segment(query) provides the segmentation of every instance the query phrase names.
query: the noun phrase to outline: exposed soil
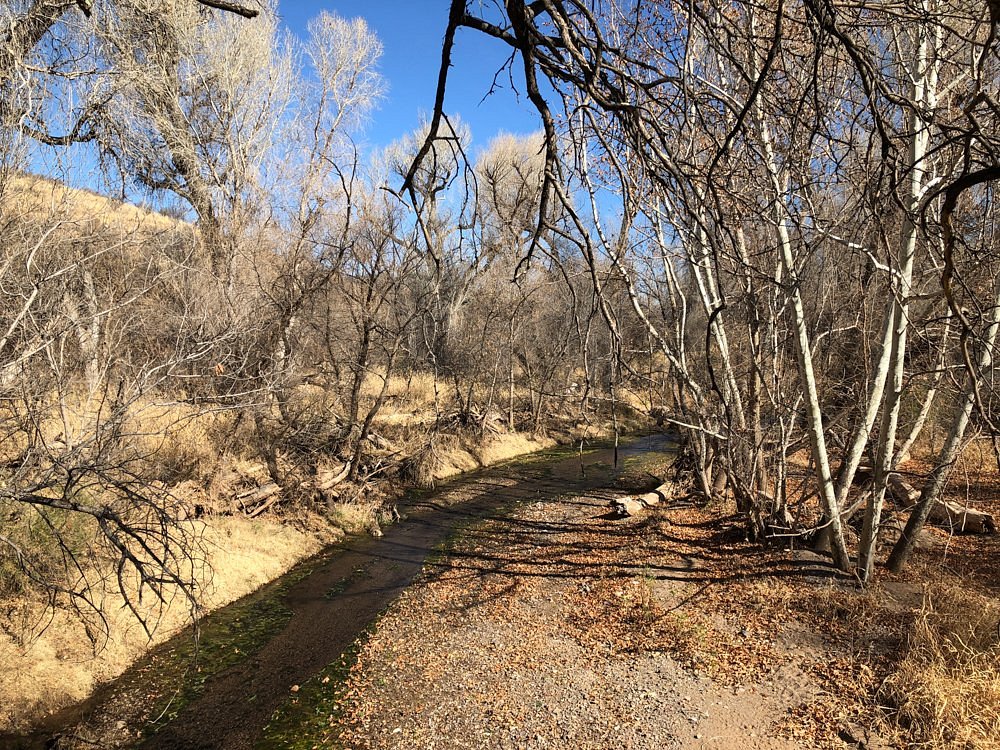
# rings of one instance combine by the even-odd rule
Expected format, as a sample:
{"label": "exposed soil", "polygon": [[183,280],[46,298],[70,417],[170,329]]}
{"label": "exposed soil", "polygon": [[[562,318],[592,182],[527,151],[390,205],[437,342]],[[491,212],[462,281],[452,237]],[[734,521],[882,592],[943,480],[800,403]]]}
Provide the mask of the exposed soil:
{"label": "exposed soil", "polygon": [[[435,748],[775,748],[900,748],[913,746],[882,691],[908,650],[906,643],[929,589],[946,585],[949,577],[941,563],[965,572],[996,551],[998,537],[950,537],[940,530],[927,530],[927,546],[904,576],[883,575],[884,582],[863,591],[838,575],[824,557],[805,550],[763,548],[744,539],[741,522],[722,507],[696,508],[674,503],[632,519],[612,520],[603,511],[613,493],[638,486],[644,465],[616,477],[617,488],[563,493],[467,531],[391,608],[358,655],[346,687],[337,687],[324,727],[314,728],[295,747],[344,747],[368,750]],[[984,578],[997,585],[988,565]],[[959,747],[945,741],[928,747]]]}
{"label": "exposed soil", "polygon": [[[295,747],[340,746],[355,748],[731,748],[848,747],[838,735],[848,710],[838,711],[823,686],[832,657],[830,644],[793,616],[775,618],[775,609],[735,601],[748,595],[770,596],[772,580],[833,580],[832,571],[822,559],[806,555],[801,561],[768,555],[740,558],[731,552],[745,545],[727,524],[706,520],[711,516],[693,508],[658,510],[641,519],[610,520],[604,509],[615,493],[642,480],[629,471],[613,486],[580,494],[568,485],[560,495],[518,509],[508,518],[492,520],[467,531],[388,612],[360,652],[337,711],[328,715],[328,726]],[[832,713],[817,734],[815,723],[798,719],[822,704]]]}
{"label": "exposed soil", "polygon": [[[277,597],[287,612],[273,630],[213,674],[210,662],[187,672],[199,687],[176,706],[164,707],[172,684],[154,676],[156,660],[171,659],[171,649],[155,654],[87,708],[86,720],[65,735],[62,747],[239,748],[563,748],[837,748],[905,747],[878,734],[888,727],[870,702],[921,598],[915,574],[888,580],[884,589],[861,592],[837,575],[826,559],[811,552],[763,548],[743,538],[741,520],[718,509],[671,503],[635,518],[614,519],[605,512],[609,498],[653,486],[669,461],[669,441],[659,435],[622,450],[618,469],[611,450],[551,453],[461,478],[413,503],[382,538],[355,539],[306,570]],[[262,620],[244,613],[248,625]]]}
{"label": "exposed soil", "polygon": [[[152,748],[250,748],[260,741],[266,724],[297,687],[342,656],[374,620],[421,572],[426,557],[458,527],[500,514],[515,504],[549,497],[571,487],[580,492],[609,481],[608,470],[582,475],[580,458],[570,451],[561,451],[468,475],[405,507],[406,521],[388,528],[384,536],[351,539],[282,594],[282,603],[290,612],[283,625],[250,652],[226,659],[227,667],[212,675],[213,663],[202,662],[186,669],[181,686],[175,680],[177,669],[168,669],[169,679],[161,678],[163,662],[170,662],[186,636],[167,643],[127,672],[121,680],[104,689],[82,707],[61,717],[70,727],[61,731],[61,747],[136,746]],[[1,744],[13,747],[41,747],[50,741],[51,731],[20,738],[6,738]],[[640,441],[638,451],[663,449],[667,440],[661,436]],[[610,451],[589,454],[592,465],[611,462]],[[210,619],[224,621],[231,615],[224,609]],[[178,709],[177,702],[182,694],[191,700]],[[252,627],[255,615],[242,615]],[[187,688],[193,680],[198,687],[194,693]]]}

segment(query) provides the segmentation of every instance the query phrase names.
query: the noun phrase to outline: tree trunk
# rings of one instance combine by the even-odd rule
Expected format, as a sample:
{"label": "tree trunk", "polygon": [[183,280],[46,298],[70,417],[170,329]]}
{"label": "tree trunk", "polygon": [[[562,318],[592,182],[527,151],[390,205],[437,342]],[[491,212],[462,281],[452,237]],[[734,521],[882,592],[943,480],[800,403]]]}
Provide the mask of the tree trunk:
{"label": "tree trunk", "polygon": [[357,478],[360,467],[364,443],[371,433],[371,425],[383,406],[388,390],[389,379],[391,374],[395,358],[400,342],[396,341],[396,347],[390,352],[386,362],[386,373],[381,388],[372,405],[369,409],[360,428],[357,441],[349,470],[349,476],[352,481]]}
{"label": "tree trunk", "polygon": [[775,194],[774,219],[777,230],[780,257],[790,290],[795,331],[795,351],[799,374],[807,405],[807,428],[819,492],[829,526],[832,556],[837,567],[846,572],[851,570],[851,562],[844,536],[827,450],[822,413],[814,370],[807,320],[787,222],[784,200],[787,182],[778,175],[771,137],[765,117],[760,117],[760,131],[769,173]]}
{"label": "tree trunk", "polygon": [[[875,551],[889,473],[894,463],[893,458],[903,384],[912,277],[917,241],[915,218],[924,189],[929,133],[918,111],[914,108],[909,119],[909,145],[908,164],[911,170],[907,188],[898,259],[899,280],[893,296],[890,363],[892,378],[891,388],[885,390],[881,425],[874,469],[874,486],[865,511],[859,547],[858,572],[862,581],[867,582],[873,576]],[[935,63],[930,60],[929,40],[923,35],[918,43],[912,76],[914,100],[932,107],[936,99]]]}
{"label": "tree trunk", "polygon": [[645,510],[662,502],[669,502],[677,493],[677,486],[672,482],[668,480],[652,491],[640,495],[611,500],[609,504],[610,512],[618,517],[632,517]]}
{"label": "tree trunk", "polygon": [[514,344],[514,318],[512,317],[510,321],[508,334],[508,429],[512,432],[516,431],[515,412],[515,367]]}
{"label": "tree trunk", "polygon": [[[919,533],[939,502],[940,496],[946,484],[949,472],[959,454],[975,401],[976,384],[971,373],[966,373],[965,392],[946,441],[938,457],[936,467],[922,489],[902,534],[891,553],[886,565],[891,571],[898,572],[903,568],[911,553]],[[994,281],[995,288],[992,313],[978,364],[980,372],[988,372],[993,364],[993,349],[1000,324],[1000,275]]]}
{"label": "tree trunk", "polygon": [[[997,532],[995,520],[991,514],[974,510],[953,502],[939,499],[932,503],[926,520],[943,527],[952,533],[970,533],[989,534]],[[896,474],[890,475],[888,493],[901,508],[913,508],[920,502],[921,494]]]}
{"label": "tree trunk", "polygon": [[926,424],[932,408],[939,391],[940,382],[945,371],[947,345],[950,328],[950,318],[945,321],[945,326],[939,346],[940,351],[936,366],[936,372],[931,386],[925,396],[919,413],[908,435],[894,457],[892,464],[892,470],[896,470],[898,466],[908,459],[911,451]]}

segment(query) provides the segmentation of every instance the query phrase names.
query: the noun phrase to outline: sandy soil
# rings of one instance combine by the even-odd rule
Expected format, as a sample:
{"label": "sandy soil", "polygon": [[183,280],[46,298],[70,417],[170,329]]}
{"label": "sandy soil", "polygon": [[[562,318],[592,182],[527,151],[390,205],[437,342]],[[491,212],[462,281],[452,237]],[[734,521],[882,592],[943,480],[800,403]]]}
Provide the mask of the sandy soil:
{"label": "sandy soil", "polygon": [[[118,745],[175,748],[489,748],[836,748],[907,747],[875,701],[900,656],[926,589],[930,564],[966,571],[997,551],[997,538],[951,539],[937,530],[934,545],[907,574],[863,591],[837,574],[826,559],[811,552],[762,547],[745,539],[741,520],[723,506],[699,508],[678,501],[626,520],[608,516],[608,499],[652,486],[666,468],[648,446],[623,451],[625,471],[614,470],[608,449],[581,457],[568,453],[478,473],[423,497],[409,510],[410,517],[378,539],[358,540],[289,590],[284,600],[293,613],[281,632],[208,680],[199,696],[157,734],[145,732],[148,716],[123,717],[121,706],[136,703],[126,694],[111,697],[98,724],[120,728]],[[156,690],[139,665],[139,690]],[[97,731],[82,746],[109,739]]]}
{"label": "sandy soil", "polygon": [[[370,749],[461,748],[747,748],[848,747],[836,728],[844,717],[832,716],[818,737],[814,724],[797,719],[825,701],[822,671],[836,657],[824,639],[796,619],[755,621],[743,602],[727,616],[727,586],[735,571],[707,546],[723,528],[707,523],[708,516],[692,509],[658,511],[642,519],[610,520],[603,510],[613,490],[565,496],[521,507],[511,518],[494,520],[466,532],[387,613],[362,651],[349,680],[340,715],[314,744]],[[773,566],[764,575],[793,576],[813,583],[831,574],[825,563],[807,557],[805,562]],[[750,582],[761,559],[735,575]],[[729,596],[743,598],[747,590],[729,584]]]}

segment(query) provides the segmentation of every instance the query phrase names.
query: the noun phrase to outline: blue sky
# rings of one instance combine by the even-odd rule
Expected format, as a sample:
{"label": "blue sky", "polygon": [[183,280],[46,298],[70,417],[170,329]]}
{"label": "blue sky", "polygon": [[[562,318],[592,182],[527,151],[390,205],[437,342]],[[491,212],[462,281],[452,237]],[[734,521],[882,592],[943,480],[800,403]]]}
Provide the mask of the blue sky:
{"label": "blue sky", "polygon": [[[388,83],[388,94],[365,131],[363,139],[373,146],[383,146],[414,130],[419,124],[421,111],[429,118],[433,103],[441,56],[441,46],[449,12],[449,0],[324,0],[315,3],[302,0],[280,0],[279,12],[286,25],[297,35],[305,37],[307,21],[325,9],[347,18],[362,16],[379,37],[384,47],[380,68]],[[500,131],[526,135],[540,129],[540,123],[521,87],[519,100],[505,74],[497,82],[504,87],[482,102],[492,84],[495,73],[504,63],[511,50],[504,44],[472,30],[462,29],[458,34],[445,107],[449,115],[457,114],[472,129],[473,151],[486,145]]]}
{"label": "blue sky", "polygon": [[[363,132],[356,137],[363,150],[383,148],[419,127],[422,113],[428,119],[432,110],[441,56],[441,47],[449,10],[450,0],[317,0],[279,0],[279,16],[295,35],[306,38],[308,21],[326,9],[346,18],[363,17],[382,42],[383,52],[379,67],[388,84],[386,95]],[[445,108],[449,115],[458,115],[469,127],[472,135],[471,158],[500,132],[528,134],[541,129],[538,117],[525,97],[520,83],[518,92],[513,91],[506,73],[497,80],[497,90],[487,98],[496,73],[504,64],[511,50],[504,44],[472,30],[461,29],[457,37]],[[94,154],[84,147],[56,148],[34,147],[30,158],[32,171],[59,177],[71,185],[113,192],[124,186],[101,184]],[[149,198],[145,196],[129,195],[134,201]],[[515,67],[515,78],[521,78],[520,69]]]}

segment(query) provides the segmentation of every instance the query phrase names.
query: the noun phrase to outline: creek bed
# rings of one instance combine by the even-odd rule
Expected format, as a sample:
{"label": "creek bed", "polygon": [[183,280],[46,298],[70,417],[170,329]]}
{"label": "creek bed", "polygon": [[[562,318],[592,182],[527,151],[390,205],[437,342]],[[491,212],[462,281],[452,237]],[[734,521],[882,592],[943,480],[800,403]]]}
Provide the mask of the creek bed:
{"label": "creek bed", "polygon": [[582,453],[570,448],[553,449],[454,478],[431,491],[413,492],[401,506],[405,520],[386,529],[382,537],[353,537],[320,554],[254,593],[204,618],[199,640],[188,630],[152,650],[115,681],[98,689],[90,699],[58,714],[35,731],[25,735],[0,737],[0,748],[32,749],[51,747],[223,748],[237,750],[275,745],[273,729],[280,725],[283,734],[294,733],[294,713],[288,712],[289,699],[313,679],[337,676],[377,617],[420,573],[427,558],[468,525],[504,515],[517,504],[612,487],[622,468],[630,461],[671,452],[672,437],[659,434],[626,441],[618,452],[606,445]]}

